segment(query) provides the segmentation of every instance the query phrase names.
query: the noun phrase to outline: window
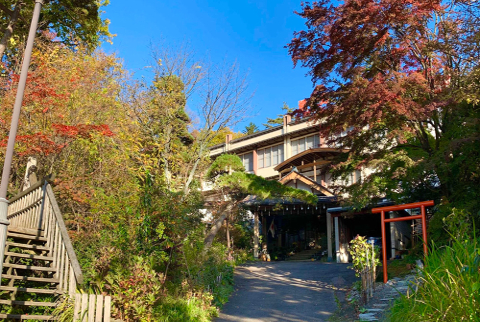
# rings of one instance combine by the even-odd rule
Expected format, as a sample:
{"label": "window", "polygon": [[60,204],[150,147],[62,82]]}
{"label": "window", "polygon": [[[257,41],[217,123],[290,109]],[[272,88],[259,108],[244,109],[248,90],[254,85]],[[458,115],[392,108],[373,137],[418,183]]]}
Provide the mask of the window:
{"label": "window", "polygon": [[305,151],[305,138],[303,138],[298,140],[298,153],[300,153],[304,151]]}
{"label": "window", "polygon": [[276,146],[271,148],[272,156],[272,165],[274,165],[278,164],[278,146]]}
{"label": "window", "polygon": [[283,143],[282,145],[278,145],[278,164],[284,161],[284,148]]}
{"label": "window", "polygon": [[270,167],[271,165],[271,148],[267,148],[266,150],[265,148],[264,161],[264,167]]}
{"label": "window", "polygon": [[318,133],[317,135],[313,135],[295,140],[291,140],[292,156],[302,152],[306,150],[314,148],[318,148],[320,145],[320,141]]}
{"label": "window", "polygon": [[310,136],[306,138],[306,149],[310,149],[314,147],[314,136]]}
{"label": "window", "polygon": [[245,171],[248,172],[252,172],[253,170],[253,152],[245,154],[238,156],[240,157],[245,168]]}
{"label": "window", "polygon": [[257,151],[257,156],[258,166],[259,168],[263,168],[264,166],[264,153],[265,149],[262,149]]}
{"label": "window", "polygon": [[298,154],[298,140],[295,140],[291,142],[292,154],[292,156]]}
{"label": "window", "polygon": [[277,165],[278,164],[282,162],[283,162],[283,144],[263,149],[259,149],[257,152],[258,162],[258,167],[260,168],[264,168]]}

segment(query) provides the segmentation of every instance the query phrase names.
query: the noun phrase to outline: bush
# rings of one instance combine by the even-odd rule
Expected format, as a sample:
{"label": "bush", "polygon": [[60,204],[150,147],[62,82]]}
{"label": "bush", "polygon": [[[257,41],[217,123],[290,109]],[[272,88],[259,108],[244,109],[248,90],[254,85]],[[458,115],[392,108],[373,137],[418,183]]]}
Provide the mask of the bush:
{"label": "bush", "polygon": [[223,244],[215,243],[206,251],[202,242],[198,242],[193,235],[184,246],[186,261],[188,266],[189,278],[195,289],[203,291],[210,292],[213,296],[213,302],[218,308],[228,301],[228,297],[233,291],[233,263],[227,260],[227,249]]}
{"label": "bush", "polygon": [[115,316],[125,321],[152,321],[154,316],[154,308],[166,295],[164,287],[164,276],[153,269],[151,263],[146,262],[144,258],[137,256],[132,257],[133,265],[126,270],[125,268],[118,268],[110,272],[106,277],[106,287],[111,295],[115,306]]}
{"label": "bush", "polygon": [[391,311],[390,318],[391,322],[418,321],[480,321],[480,256],[479,239],[473,238],[460,240],[455,238],[450,246],[444,246],[440,248],[433,247],[425,261],[425,267],[419,279],[421,285],[416,293],[401,298],[397,300]]}
{"label": "bush", "polygon": [[207,295],[204,295],[188,298],[168,296],[160,305],[155,308],[155,314],[156,318],[155,321],[168,322],[206,322],[211,321],[211,316],[215,316],[217,312],[215,308],[204,304],[211,302]]}

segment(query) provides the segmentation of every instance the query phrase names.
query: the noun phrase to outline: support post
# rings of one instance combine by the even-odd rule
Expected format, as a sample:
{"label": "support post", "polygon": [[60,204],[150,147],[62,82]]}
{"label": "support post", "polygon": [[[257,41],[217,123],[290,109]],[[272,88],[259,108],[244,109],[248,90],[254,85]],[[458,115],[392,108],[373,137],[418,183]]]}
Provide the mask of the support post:
{"label": "support post", "polygon": [[7,219],[8,209],[8,202],[6,198],[7,194],[10,172],[13,156],[15,141],[17,133],[21,109],[31,57],[35,36],[37,29],[40,12],[43,4],[43,0],[35,0],[35,5],[24,55],[20,77],[17,89],[16,100],[15,100],[9,135],[5,157],[4,164],[0,186],[0,280],[3,267],[4,256],[4,252],[6,241],[7,227],[9,223]]}
{"label": "support post", "polygon": [[340,263],[340,241],[339,236],[339,224],[338,217],[336,217],[334,218],[335,226],[335,242],[336,258],[336,262],[339,263]]}
{"label": "support post", "polygon": [[427,231],[425,206],[423,204],[421,207],[422,225],[423,244],[424,252],[424,256],[427,256],[428,249],[427,246]]}
{"label": "support post", "polygon": [[259,257],[259,216],[257,211],[255,211],[254,214],[254,257],[257,258]]}
{"label": "support post", "polygon": [[227,248],[229,251],[231,247],[230,243],[230,239],[229,224],[228,215],[226,219],[225,218],[226,231],[227,247]]}
{"label": "support post", "polygon": [[[396,237],[397,239],[396,233],[396,229],[395,225],[397,225],[393,222],[391,223],[390,224],[390,241],[391,255],[390,259],[394,259],[395,258],[396,246]],[[391,219],[396,218],[393,216],[395,216],[393,212],[389,212],[389,219]]]}
{"label": "support post", "polygon": [[381,214],[381,222],[382,242],[382,248],[383,268],[383,275],[384,283],[388,282],[387,267],[387,262],[386,243],[385,223],[385,213],[382,209]]}
{"label": "support post", "polygon": [[332,218],[331,213],[327,212],[326,218],[327,224],[327,247],[328,259],[327,259],[329,262],[332,261],[333,257],[332,250]]}

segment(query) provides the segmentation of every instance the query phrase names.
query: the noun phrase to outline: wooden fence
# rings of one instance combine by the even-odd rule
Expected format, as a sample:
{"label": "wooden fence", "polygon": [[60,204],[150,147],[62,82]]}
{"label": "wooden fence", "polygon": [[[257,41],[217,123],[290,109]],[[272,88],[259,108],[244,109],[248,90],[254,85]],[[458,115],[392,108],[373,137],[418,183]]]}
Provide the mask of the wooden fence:
{"label": "wooden fence", "polygon": [[366,247],[366,264],[364,268],[360,274],[361,275],[362,289],[364,301],[366,303],[368,303],[369,299],[373,297],[375,286],[376,273],[375,252],[374,244],[372,242],[371,247]]}
{"label": "wooden fence", "polygon": [[110,322],[111,310],[111,297],[107,296],[91,294],[81,294],[77,293],[75,296],[74,317],[74,321],[89,322]]}

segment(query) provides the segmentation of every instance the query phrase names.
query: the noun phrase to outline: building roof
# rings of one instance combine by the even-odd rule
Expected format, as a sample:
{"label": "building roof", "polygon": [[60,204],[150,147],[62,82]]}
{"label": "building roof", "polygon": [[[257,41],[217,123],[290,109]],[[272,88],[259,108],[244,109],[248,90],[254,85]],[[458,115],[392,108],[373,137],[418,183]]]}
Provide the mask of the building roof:
{"label": "building roof", "polygon": [[288,159],[277,165],[274,169],[279,172],[284,172],[291,171],[295,167],[299,169],[316,166],[323,166],[330,163],[330,159],[334,156],[342,153],[349,152],[345,149],[330,148],[324,147],[320,147],[318,148],[312,148],[304,151],[293,156]]}
{"label": "building roof", "polygon": [[[255,149],[260,148],[278,143],[283,142],[285,136],[288,135],[296,137],[318,132],[318,124],[290,131],[286,133],[283,133],[283,126],[278,126],[261,131],[232,140],[229,143],[230,147],[227,153],[234,153],[238,154],[251,151]],[[311,121],[309,118],[305,118],[298,121],[290,123],[289,125],[294,125],[304,123]],[[215,150],[225,146],[225,143],[221,143],[210,147],[210,151]],[[251,143],[235,147],[235,143],[251,140]],[[267,135],[276,131],[280,132],[278,134],[272,137]],[[219,152],[212,155],[214,157],[224,152]],[[262,138],[263,134],[268,136]]]}
{"label": "building roof", "polygon": [[[285,198],[273,198],[263,199],[256,197],[258,196],[249,195],[242,201],[242,205],[247,206],[274,206],[279,204],[286,205],[298,205],[305,204],[304,202],[298,199],[292,198],[291,199]],[[333,203],[337,201],[337,196],[318,196],[318,203]]]}
{"label": "building roof", "polygon": [[291,171],[291,172],[282,178],[279,182],[283,184],[284,185],[291,181],[296,180],[302,181],[302,182],[326,196],[334,196],[334,193],[319,183],[314,181],[307,177],[295,171]]}

